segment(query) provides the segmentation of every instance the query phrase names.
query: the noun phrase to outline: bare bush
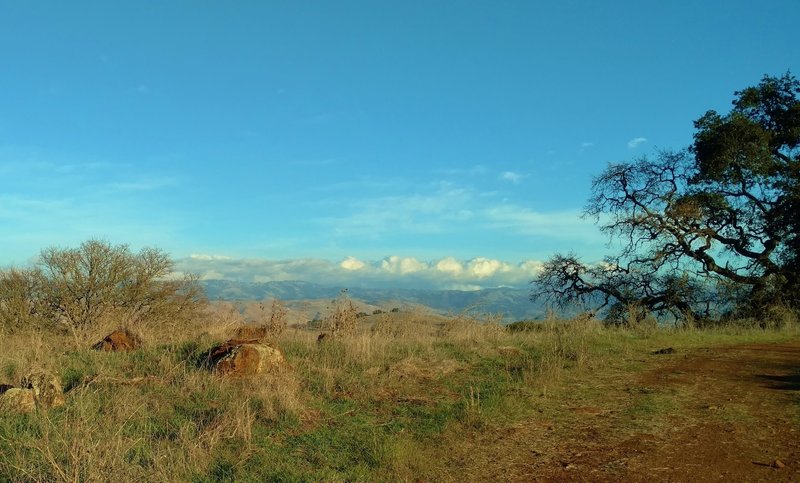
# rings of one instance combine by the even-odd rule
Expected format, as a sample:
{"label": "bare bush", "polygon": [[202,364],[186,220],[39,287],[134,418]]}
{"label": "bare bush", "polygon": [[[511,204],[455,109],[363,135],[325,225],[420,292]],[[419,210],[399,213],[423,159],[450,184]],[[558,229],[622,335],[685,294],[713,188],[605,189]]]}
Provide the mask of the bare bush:
{"label": "bare bush", "polygon": [[0,271],[0,330],[7,332],[12,332],[29,328],[40,329],[52,324],[48,308],[43,302],[42,294],[42,280],[38,271],[30,269],[20,269],[12,268],[6,271]]}
{"label": "bare bush", "polygon": [[236,332],[236,338],[245,338],[249,334],[256,338],[275,341],[287,327],[287,319],[288,311],[284,304],[278,299],[273,299],[268,309],[264,302],[259,302],[256,306],[250,305],[245,312],[245,317],[255,324],[241,327]]}
{"label": "bare bush", "polygon": [[357,309],[348,295],[346,289],[343,289],[338,298],[332,301],[332,306],[328,315],[323,319],[322,328],[330,333],[334,337],[340,337],[354,334],[357,326]]}
{"label": "bare bush", "polygon": [[42,251],[37,265],[27,270],[9,270],[0,275],[0,324],[6,326],[51,323],[67,327],[79,346],[89,330],[103,324],[166,329],[173,329],[196,316],[205,299],[194,275],[186,275],[176,278],[172,274],[173,263],[165,252],[154,248],[146,248],[135,254],[125,245],[113,246],[103,241],[89,240],[77,248],[48,248]]}

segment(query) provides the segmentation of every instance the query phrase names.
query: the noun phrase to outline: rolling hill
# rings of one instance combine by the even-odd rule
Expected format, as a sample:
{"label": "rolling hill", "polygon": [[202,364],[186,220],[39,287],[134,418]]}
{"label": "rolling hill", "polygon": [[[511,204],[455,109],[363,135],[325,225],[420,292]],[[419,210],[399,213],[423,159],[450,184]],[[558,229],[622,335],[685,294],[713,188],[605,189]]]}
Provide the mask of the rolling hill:
{"label": "rolling hill", "polygon": [[[546,309],[542,303],[529,301],[529,289],[502,287],[474,291],[407,289],[385,289],[354,287],[347,289],[352,298],[373,306],[382,307],[386,310],[408,304],[423,305],[442,313],[459,313],[465,311],[485,313],[501,314],[505,320],[516,320],[542,318]],[[261,283],[241,282],[226,280],[207,280],[202,283],[210,300],[246,301],[277,298],[286,301],[328,299],[333,299],[340,294],[342,288],[301,281],[277,281]]]}

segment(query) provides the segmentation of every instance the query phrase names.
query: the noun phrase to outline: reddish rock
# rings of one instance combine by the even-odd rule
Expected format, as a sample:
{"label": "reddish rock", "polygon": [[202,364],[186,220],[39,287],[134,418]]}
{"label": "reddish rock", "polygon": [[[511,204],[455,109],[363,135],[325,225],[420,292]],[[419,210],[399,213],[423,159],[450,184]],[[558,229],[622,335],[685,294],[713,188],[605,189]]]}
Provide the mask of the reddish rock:
{"label": "reddish rock", "polygon": [[141,339],[131,332],[126,329],[122,330],[116,330],[105,337],[100,341],[93,345],[91,349],[106,351],[131,351],[139,348],[142,344]]}
{"label": "reddish rock", "polygon": [[208,356],[208,362],[210,367],[219,374],[241,376],[257,374],[269,369],[277,367],[283,364],[285,360],[280,350],[256,339],[232,339],[210,350]]}

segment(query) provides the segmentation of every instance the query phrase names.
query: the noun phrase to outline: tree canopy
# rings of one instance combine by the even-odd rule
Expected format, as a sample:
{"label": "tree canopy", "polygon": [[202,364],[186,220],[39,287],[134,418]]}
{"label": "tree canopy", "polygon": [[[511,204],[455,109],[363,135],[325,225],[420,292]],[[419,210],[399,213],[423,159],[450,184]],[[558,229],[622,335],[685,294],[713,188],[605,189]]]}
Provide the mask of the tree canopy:
{"label": "tree canopy", "polygon": [[680,151],[664,151],[626,163],[612,164],[593,181],[591,195],[584,212],[603,224],[600,228],[623,247],[599,264],[586,264],[573,254],[557,254],[547,262],[535,281],[534,297],[544,297],[561,306],[573,302],[594,303],[599,308],[609,308],[608,319],[618,320],[621,306],[636,304],[644,312],[696,318],[727,311],[747,316],[774,304],[800,309],[798,217],[800,201],[800,82],[789,73],[781,77],[765,76],[758,85],[736,92],[732,110],[725,115],[710,110],[695,122],[694,143]]}

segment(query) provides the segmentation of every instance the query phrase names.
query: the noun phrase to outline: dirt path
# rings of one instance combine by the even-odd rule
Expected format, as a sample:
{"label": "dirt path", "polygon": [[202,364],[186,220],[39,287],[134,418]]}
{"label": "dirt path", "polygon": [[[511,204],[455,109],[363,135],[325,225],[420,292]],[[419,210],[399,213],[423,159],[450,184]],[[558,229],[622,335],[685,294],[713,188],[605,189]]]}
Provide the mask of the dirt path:
{"label": "dirt path", "polygon": [[468,454],[456,456],[469,480],[501,481],[800,481],[800,342],[775,344],[717,347],[665,355],[649,355],[641,361],[646,369],[637,371],[597,371],[601,376],[576,380],[574,393],[560,400],[561,407],[542,406],[540,418],[525,424],[503,428],[477,435]]}

